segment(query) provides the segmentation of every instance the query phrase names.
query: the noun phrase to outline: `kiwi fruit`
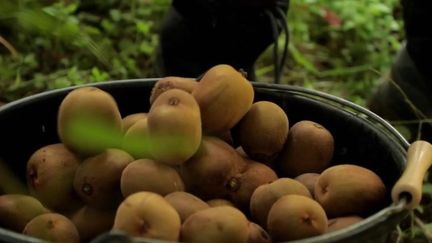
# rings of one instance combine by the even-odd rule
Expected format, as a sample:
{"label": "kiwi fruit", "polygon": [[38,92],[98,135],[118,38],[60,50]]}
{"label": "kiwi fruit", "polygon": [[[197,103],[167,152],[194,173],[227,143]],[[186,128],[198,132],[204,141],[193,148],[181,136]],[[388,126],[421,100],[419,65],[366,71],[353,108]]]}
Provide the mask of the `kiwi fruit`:
{"label": "kiwi fruit", "polygon": [[25,235],[31,236],[40,239],[55,243],[80,243],[80,236],[78,231],[74,224],[66,217],[60,214],[56,213],[47,213],[35,217],[31,221],[27,223],[22,233]]}
{"label": "kiwi fruit", "polygon": [[254,103],[253,103],[250,109],[233,129],[235,138],[249,157],[252,159],[269,163],[273,161],[282,149],[287,139],[289,128],[289,121],[287,115],[281,107],[275,103],[268,101],[259,101]]}
{"label": "kiwi fruit", "polygon": [[248,111],[252,105],[254,98],[254,90],[252,85],[242,74],[231,66],[226,64],[222,64],[214,66],[207,70],[192,92],[192,94],[197,101],[199,105],[201,112],[202,125],[204,133],[208,135],[217,135],[233,128]]}
{"label": "kiwi fruit", "polygon": [[218,198],[214,198],[216,199],[211,199],[206,201],[207,204],[211,207],[228,206],[236,207],[235,206],[230,200]]}
{"label": "kiwi fruit", "polygon": [[22,232],[22,231],[27,223],[34,218],[42,214],[51,212],[41,204],[41,202],[34,197],[28,195],[18,194],[6,194],[0,196],[0,227],[12,230],[16,232]]}
{"label": "kiwi fruit", "polygon": [[251,222],[249,222],[249,231],[247,243],[272,243],[272,240],[270,235],[259,225],[255,223]]}
{"label": "kiwi fruit", "polygon": [[147,118],[141,118],[132,125],[125,133],[122,143],[122,149],[127,152],[136,159],[144,159],[148,158],[148,159],[152,158],[150,151],[150,140],[149,135],[148,122]]}
{"label": "kiwi fruit", "polygon": [[26,176],[27,184],[30,194],[35,197],[45,205],[46,207],[59,212],[66,212],[74,210],[83,205],[78,196],[74,191],[73,184],[75,173],[81,162],[79,158],[63,144],[58,143],[44,146],[35,151],[31,156],[27,162],[27,167]]}
{"label": "kiwi fruit", "polygon": [[363,218],[359,216],[353,215],[349,216],[345,216],[333,218],[328,220],[328,225],[326,233],[333,232],[359,222],[363,220]]}
{"label": "kiwi fruit", "polygon": [[194,155],[200,145],[202,134],[200,108],[192,95],[180,89],[170,89],[159,95],[152,105],[148,114],[148,124],[150,144],[150,152],[153,158],[157,161],[172,165],[180,165]]}
{"label": "kiwi fruit", "polygon": [[249,222],[245,215],[239,210],[233,207],[227,206],[222,206],[218,207],[213,207],[199,211],[189,216],[183,224],[181,228],[181,233],[182,241],[189,242],[205,242],[209,243],[216,242],[214,243],[224,242],[231,243],[246,242],[249,235]]}
{"label": "kiwi fruit", "polygon": [[95,238],[101,234],[110,231],[113,225],[114,221],[115,214],[115,210],[101,210],[96,208],[90,207],[86,205],[82,207],[71,215],[69,218],[78,230],[82,242],[88,242]]}
{"label": "kiwi fruit", "polygon": [[173,192],[165,196],[165,198],[168,202],[170,204],[175,208],[179,215],[182,223],[192,214],[201,210],[206,209],[210,207],[207,203],[192,194],[186,192],[176,191],[178,192]]}
{"label": "kiwi fruit", "polygon": [[136,113],[130,114],[122,118],[122,127],[124,132],[128,131],[129,128],[138,121],[142,119],[146,119],[147,117],[147,113],[143,112],[139,113]]}
{"label": "kiwi fruit", "polygon": [[223,132],[219,134],[216,134],[215,137],[217,137],[221,139],[233,147],[234,147],[234,140],[232,136],[231,130],[230,130]]}
{"label": "kiwi fruit", "polygon": [[149,191],[157,193],[163,196],[176,191],[184,191],[184,184],[178,172],[171,166],[148,159],[140,159],[132,162],[127,165],[122,172],[120,183],[121,191],[124,197],[126,197],[136,192],[143,191]]}
{"label": "kiwi fruit", "polygon": [[320,235],[325,233],[327,229],[328,220],[325,212],[319,203],[308,197],[300,195],[286,195],[278,199],[272,206],[268,215],[267,226],[268,232],[274,241],[285,241],[298,240]]}
{"label": "kiwi fruit", "polygon": [[250,199],[250,210],[251,216],[255,222],[266,228],[267,217],[270,210],[273,204],[281,197],[285,195],[295,194],[305,196],[310,198],[312,197],[308,189],[304,185],[297,181],[293,179],[289,178],[279,178],[271,183],[262,185],[257,187],[253,193]]}
{"label": "kiwi fruit", "polygon": [[113,226],[113,230],[117,230],[122,231],[133,237],[140,237],[163,240],[174,241],[179,241],[181,222],[180,217],[175,208],[168,203],[166,199],[158,194],[151,192],[138,192],[128,196],[120,205],[117,210]]}
{"label": "kiwi fruit", "polygon": [[307,187],[310,192],[312,196],[313,194],[314,196],[314,191],[315,185],[317,181],[320,174],[316,173],[305,173],[293,178],[296,180],[300,182]]}
{"label": "kiwi fruit", "polygon": [[244,170],[245,162],[230,145],[218,138],[206,136],[202,138],[202,143],[198,151],[194,154],[192,158],[187,161],[180,166],[180,174],[185,184],[187,191],[205,200],[216,198],[229,198],[230,192],[227,187],[227,182],[241,171]]}
{"label": "kiwi fruit", "polygon": [[88,205],[96,208],[105,209],[109,209],[116,208],[123,199],[120,186],[121,175],[123,170],[128,164],[134,160],[129,154],[122,150],[113,148],[105,150],[104,152],[86,159],[82,162],[76,171],[73,184],[75,190],[83,201]]}
{"label": "kiwi fruit", "polygon": [[247,160],[247,164],[245,170],[231,178],[228,182],[226,186],[231,193],[231,199],[237,207],[243,210],[248,210],[250,203],[250,199],[252,195],[256,188],[262,185],[270,183],[278,179],[276,173],[269,167],[261,163],[251,160]]}
{"label": "kiwi fruit", "polygon": [[320,173],[328,167],[333,156],[334,148],[334,139],[330,131],[320,124],[316,122],[307,120],[303,120],[298,122],[297,122],[290,128],[286,142],[277,159],[277,163],[283,176],[285,176],[293,178],[304,173]]}
{"label": "kiwi fruit", "polygon": [[330,218],[355,214],[353,215],[365,216],[379,209],[384,204],[386,193],[386,188],[380,177],[373,171],[364,167],[352,164],[340,164],[328,168],[321,173],[315,185],[314,194],[315,198],[323,207]]}
{"label": "kiwi fruit", "polygon": [[240,156],[244,158],[245,159],[250,159],[246,152],[244,150],[241,146],[238,146],[236,149],[236,150]]}
{"label": "kiwi fruit", "polygon": [[152,105],[156,99],[157,99],[159,95],[168,90],[173,89],[180,89],[190,93],[194,90],[197,84],[197,83],[196,79],[173,76],[168,76],[160,79],[156,82],[152,89],[149,101]]}
{"label": "kiwi fruit", "polygon": [[[57,120],[57,132],[60,138],[60,141],[73,151],[83,156],[90,156],[100,153],[107,148],[119,148],[119,139],[106,139],[105,137],[97,136],[92,133],[88,132],[89,127],[100,129],[116,137],[121,137],[122,129],[122,118],[117,104],[114,98],[107,92],[96,87],[81,87],[73,90],[66,95],[59,106]],[[83,131],[84,128],[88,130]]]}

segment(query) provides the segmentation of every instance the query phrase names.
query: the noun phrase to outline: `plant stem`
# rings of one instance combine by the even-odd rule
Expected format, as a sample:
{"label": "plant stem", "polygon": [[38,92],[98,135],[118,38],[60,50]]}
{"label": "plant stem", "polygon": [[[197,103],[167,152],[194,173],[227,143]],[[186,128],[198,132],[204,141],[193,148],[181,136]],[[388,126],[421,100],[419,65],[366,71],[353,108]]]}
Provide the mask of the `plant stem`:
{"label": "plant stem", "polygon": [[13,45],[8,42],[4,37],[0,36],[0,43],[6,47],[11,54],[13,58],[17,58],[18,57],[18,53],[16,49],[13,46]]}

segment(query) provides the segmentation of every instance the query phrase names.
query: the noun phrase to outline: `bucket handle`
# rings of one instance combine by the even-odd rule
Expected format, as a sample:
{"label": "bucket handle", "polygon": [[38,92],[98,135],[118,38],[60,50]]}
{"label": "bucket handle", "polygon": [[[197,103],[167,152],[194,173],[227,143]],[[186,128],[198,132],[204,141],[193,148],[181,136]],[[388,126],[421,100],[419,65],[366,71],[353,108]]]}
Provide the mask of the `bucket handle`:
{"label": "bucket handle", "polygon": [[394,204],[397,204],[404,200],[406,201],[404,208],[410,210],[416,208],[420,203],[422,196],[422,192],[423,180],[426,173],[432,163],[432,146],[428,141],[419,140],[412,143],[409,147],[407,153],[407,160],[406,167],[402,175],[396,183],[392,189],[391,195]]}

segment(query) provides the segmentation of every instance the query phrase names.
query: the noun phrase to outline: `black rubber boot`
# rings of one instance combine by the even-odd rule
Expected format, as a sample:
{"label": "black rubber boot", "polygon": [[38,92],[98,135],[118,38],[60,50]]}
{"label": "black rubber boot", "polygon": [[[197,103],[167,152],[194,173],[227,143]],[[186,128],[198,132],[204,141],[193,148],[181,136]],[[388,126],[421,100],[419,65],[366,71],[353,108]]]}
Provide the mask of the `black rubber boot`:
{"label": "black rubber boot", "polygon": [[432,122],[427,122],[426,119],[432,119],[432,94],[431,81],[421,74],[406,49],[405,46],[398,54],[391,70],[389,77],[384,78],[371,98],[368,102],[369,109],[383,118],[390,121],[408,128],[412,136],[408,138],[409,140],[424,139],[432,141]]}
{"label": "black rubber boot", "polygon": [[[238,69],[242,69],[247,73],[249,80],[255,80],[254,63],[266,48],[273,43],[283,29],[282,23],[286,23],[285,14],[288,8],[288,0],[271,1],[267,0],[256,0],[252,1],[238,0],[222,0],[218,1],[210,0],[173,0],[173,4],[167,13],[162,25],[159,44],[156,56],[156,71],[158,76],[169,76],[198,77],[211,67],[218,64],[229,64]],[[259,4],[265,3],[266,7]]]}
{"label": "black rubber boot", "polygon": [[406,121],[398,124],[405,124],[405,127],[409,129],[412,135],[408,140],[424,139],[432,142],[432,122],[427,121],[432,118],[432,30],[429,23],[432,23],[432,1],[428,0],[402,0],[404,24],[406,35],[406,44],[398,54],[392,67],[389,77],[384,80],[368,102],[368,106],[373,112],[390,121]]}

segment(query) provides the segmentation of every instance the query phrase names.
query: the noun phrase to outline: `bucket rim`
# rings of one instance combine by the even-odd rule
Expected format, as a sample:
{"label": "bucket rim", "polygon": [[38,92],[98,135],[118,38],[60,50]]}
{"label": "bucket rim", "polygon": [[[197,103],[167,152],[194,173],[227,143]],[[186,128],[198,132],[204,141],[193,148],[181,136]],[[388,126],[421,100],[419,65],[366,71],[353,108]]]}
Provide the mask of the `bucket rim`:
{"label": "bucket rim", "polygon": [[[264,89],[277,92],[290,92],[290,93],[304,96],[305,95],[329,101],[341,105],[366,116],[373,121],[380,124],[391,133],[395,136],[394,137],[403,148],[404,150],[408,149],[409,145],[408,141],[400,134],[398,130],[387,121],[370,110],[353,102],[337,96],[317,90],[308,88],[285,84],[279,84],[267,83],[255,81],[251,81],[252,85],[256,88]],[[133,83],[138,84],[140,83],[150,85],[161,78],[138,78],[136,79],[130,79],[110,80],[98,82],[75,85],[63,88],[48,90],[12,101],[0,107],[0,113],[13,107],[25,104],[39,98],[55,95],[59,93],[65,93],[79,87],[94,86],[98,87],[119,86],[119,87]]]}
{"label": "bucket rim", "polygon": [[[398,145],[401,150],[406,152],[409,146],[408,141],[387,121],[366,108],[343,98],[317,90],[292,85],[284,84],[262,83],[264,82],[251,81],[254,88],[278,93],[289,94],[312,98],[325,101],[330,105],[348,110],[352,113],[357,113],[363,115],[360,117],[381,125],[388,132]],[[291,242],[300,243],[336,242],[371,228],[392,216],[398,215],[401,217],[406,215],[409,212],[403,208],[407,201],[401,200],[397,205],[391,204],[366,218],[361,222],[357,223],[352,227],[349,226],[343,229],[323,235],[308,238]],[[152,86],[159,78],[140,78],[136,79],[132,79],[110,80],[92,83],[81,84],[58,89],[48,90],[12,101],[0,107],[0,115],[8,110],[15,109],[21,106],[31,104],[34,100],[45,99],[61,94],[65,94],[79,87],[83,87],[92,86],[102,88],[115,88],[133,85]],[[42,242],[35,238],[26,236],[0,227],[0,235],[5,235],[9,238],[23,242]],[[156,242],[149,239],[141,238],[147,242]],[[169,241],[160,241],[164,243]]]}

